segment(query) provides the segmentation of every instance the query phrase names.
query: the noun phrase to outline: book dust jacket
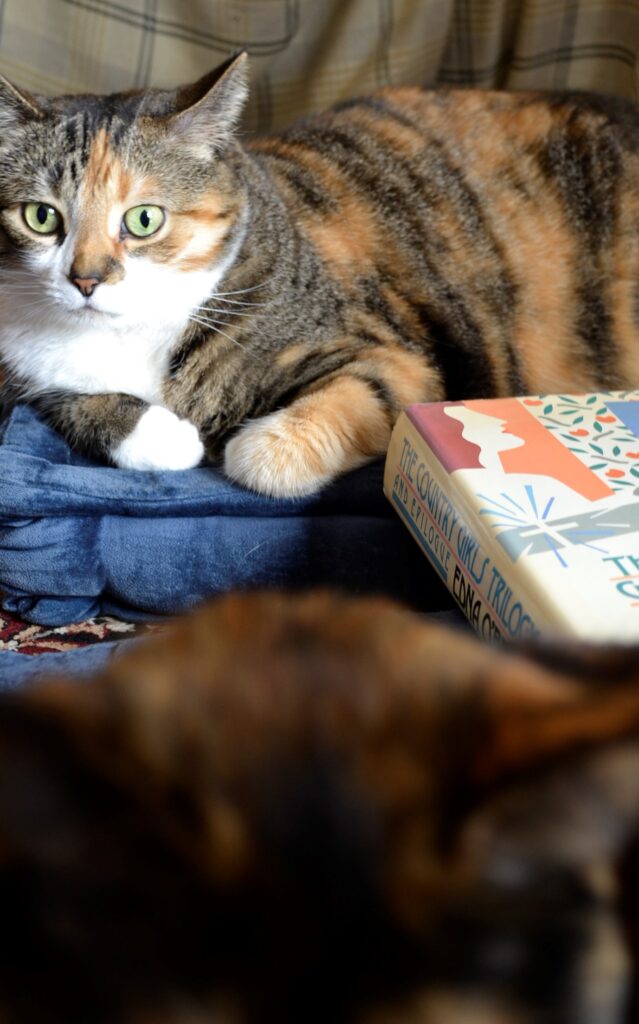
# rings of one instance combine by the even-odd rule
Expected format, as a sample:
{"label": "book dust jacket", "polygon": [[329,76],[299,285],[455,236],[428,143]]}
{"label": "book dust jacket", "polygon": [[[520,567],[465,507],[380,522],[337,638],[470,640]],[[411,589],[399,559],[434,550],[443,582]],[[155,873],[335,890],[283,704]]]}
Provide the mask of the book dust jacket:
{"label": "book dust jacket", "polygon": [[588,640],[639,640],[639,391],[441,402],[407,407],[395,427],[387,459],[384,488],[390,501],[479,634],[492,639],[523,638],[542,632],[578,636]]}

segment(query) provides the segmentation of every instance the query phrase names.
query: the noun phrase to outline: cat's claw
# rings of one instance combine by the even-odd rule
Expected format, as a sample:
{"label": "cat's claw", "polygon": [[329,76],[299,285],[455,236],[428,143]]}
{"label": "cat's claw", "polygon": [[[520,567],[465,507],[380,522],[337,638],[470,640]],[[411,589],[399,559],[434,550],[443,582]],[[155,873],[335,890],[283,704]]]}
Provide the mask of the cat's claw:
{"label": "cat's claw", "polygon": [[197,428],[188,420],[180,419],[172,412],[162,406],[152,405],[141,417],[133,431],[112,451],[112,459],[119,468],[139,470],[168,471],[188,469],[198,465],[204,454],[204,448],[199,436]]}

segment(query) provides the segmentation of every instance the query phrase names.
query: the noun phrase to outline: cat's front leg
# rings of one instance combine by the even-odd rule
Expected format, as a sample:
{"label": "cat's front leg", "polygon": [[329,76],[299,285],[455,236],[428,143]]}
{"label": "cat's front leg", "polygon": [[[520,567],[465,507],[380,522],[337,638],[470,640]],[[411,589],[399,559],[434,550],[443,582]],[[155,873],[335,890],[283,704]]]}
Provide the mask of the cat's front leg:
{"label": "cat's front leg", "polygon": [[67,393],[40,403],[50,421],[66,438],[73,447],[88,455],[109,460],[121,468],[140,470],[177,470],[190,468],[197,465],[203,457],[204,449],[196,427],[187,420],[181,419],[163,406],[151,405],[139,398],[121,393],[113,393],[92,395]]}
{"label": "cat's front leg", "polygon": [[321,388],[298,399],[289,406],[246,424],[227,444],[224,457],[225,472],[232,479],[253,490],[276,497],[298,497],[314,493],[339,474],[385,452],[390,436],[391,424],[388,413],[369,384],[355,376],[342,376],[331,381]]}

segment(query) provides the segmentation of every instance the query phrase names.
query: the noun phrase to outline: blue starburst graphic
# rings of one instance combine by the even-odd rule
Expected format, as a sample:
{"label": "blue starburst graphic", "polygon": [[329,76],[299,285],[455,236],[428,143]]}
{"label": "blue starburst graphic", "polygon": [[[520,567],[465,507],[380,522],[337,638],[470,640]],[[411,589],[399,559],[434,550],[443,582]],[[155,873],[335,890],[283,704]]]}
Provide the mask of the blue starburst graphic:
{"label": "blue starburst graphic", "polygon": [[[557,530],[549,519],[550,512],[555,508],[556,494],[543,500],[532,484],[525,484],[519,501],[503,490],[497,498],[480,493],[476,496],[486,503],[479,511],[479,515],[491,518],[491,526],[497,533],[497,537],[515,561],[530,548],[534,547],[539,552],[539,542],[543,541],[547,550],[551,551],[561,566],[567,569],[568,563],[561,551],[570,545],[565,533],[565,520],[561,519],[562,531]],[[611,537],[611,529],[594,527],[587,530],[572,529],[571,534],[572,544],[578,536],[578,544],[589,548],[599,553],[608,554],[607,550],[592,542],[597,537]],[[517,538],[517,546],[507,543],[514,532]]]}

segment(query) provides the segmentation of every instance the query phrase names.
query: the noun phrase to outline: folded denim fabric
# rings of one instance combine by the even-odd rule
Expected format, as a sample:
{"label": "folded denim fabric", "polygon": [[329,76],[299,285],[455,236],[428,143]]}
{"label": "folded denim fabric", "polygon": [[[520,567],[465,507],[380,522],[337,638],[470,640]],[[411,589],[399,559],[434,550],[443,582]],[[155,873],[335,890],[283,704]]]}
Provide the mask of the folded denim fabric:
{"label": "folded denim fabric", "polygon": [[181,612],[208,597],[231,589],[257,587],[294,589],[315,585],[334,586],[356,593],[375,592],[393,596],[423,610],[451,607],[451,599],[395,516],[382,493],[382,462],[377,462],[346,475],[315,497],[292,500],[270,499],[236,487],[211,466],[177,472],[136,472],[95,464],[75,452],[27,406],[16,406],[0,432],[0,592],[4,609],[37,624],[60,625],[105,613],[133,620]]}

